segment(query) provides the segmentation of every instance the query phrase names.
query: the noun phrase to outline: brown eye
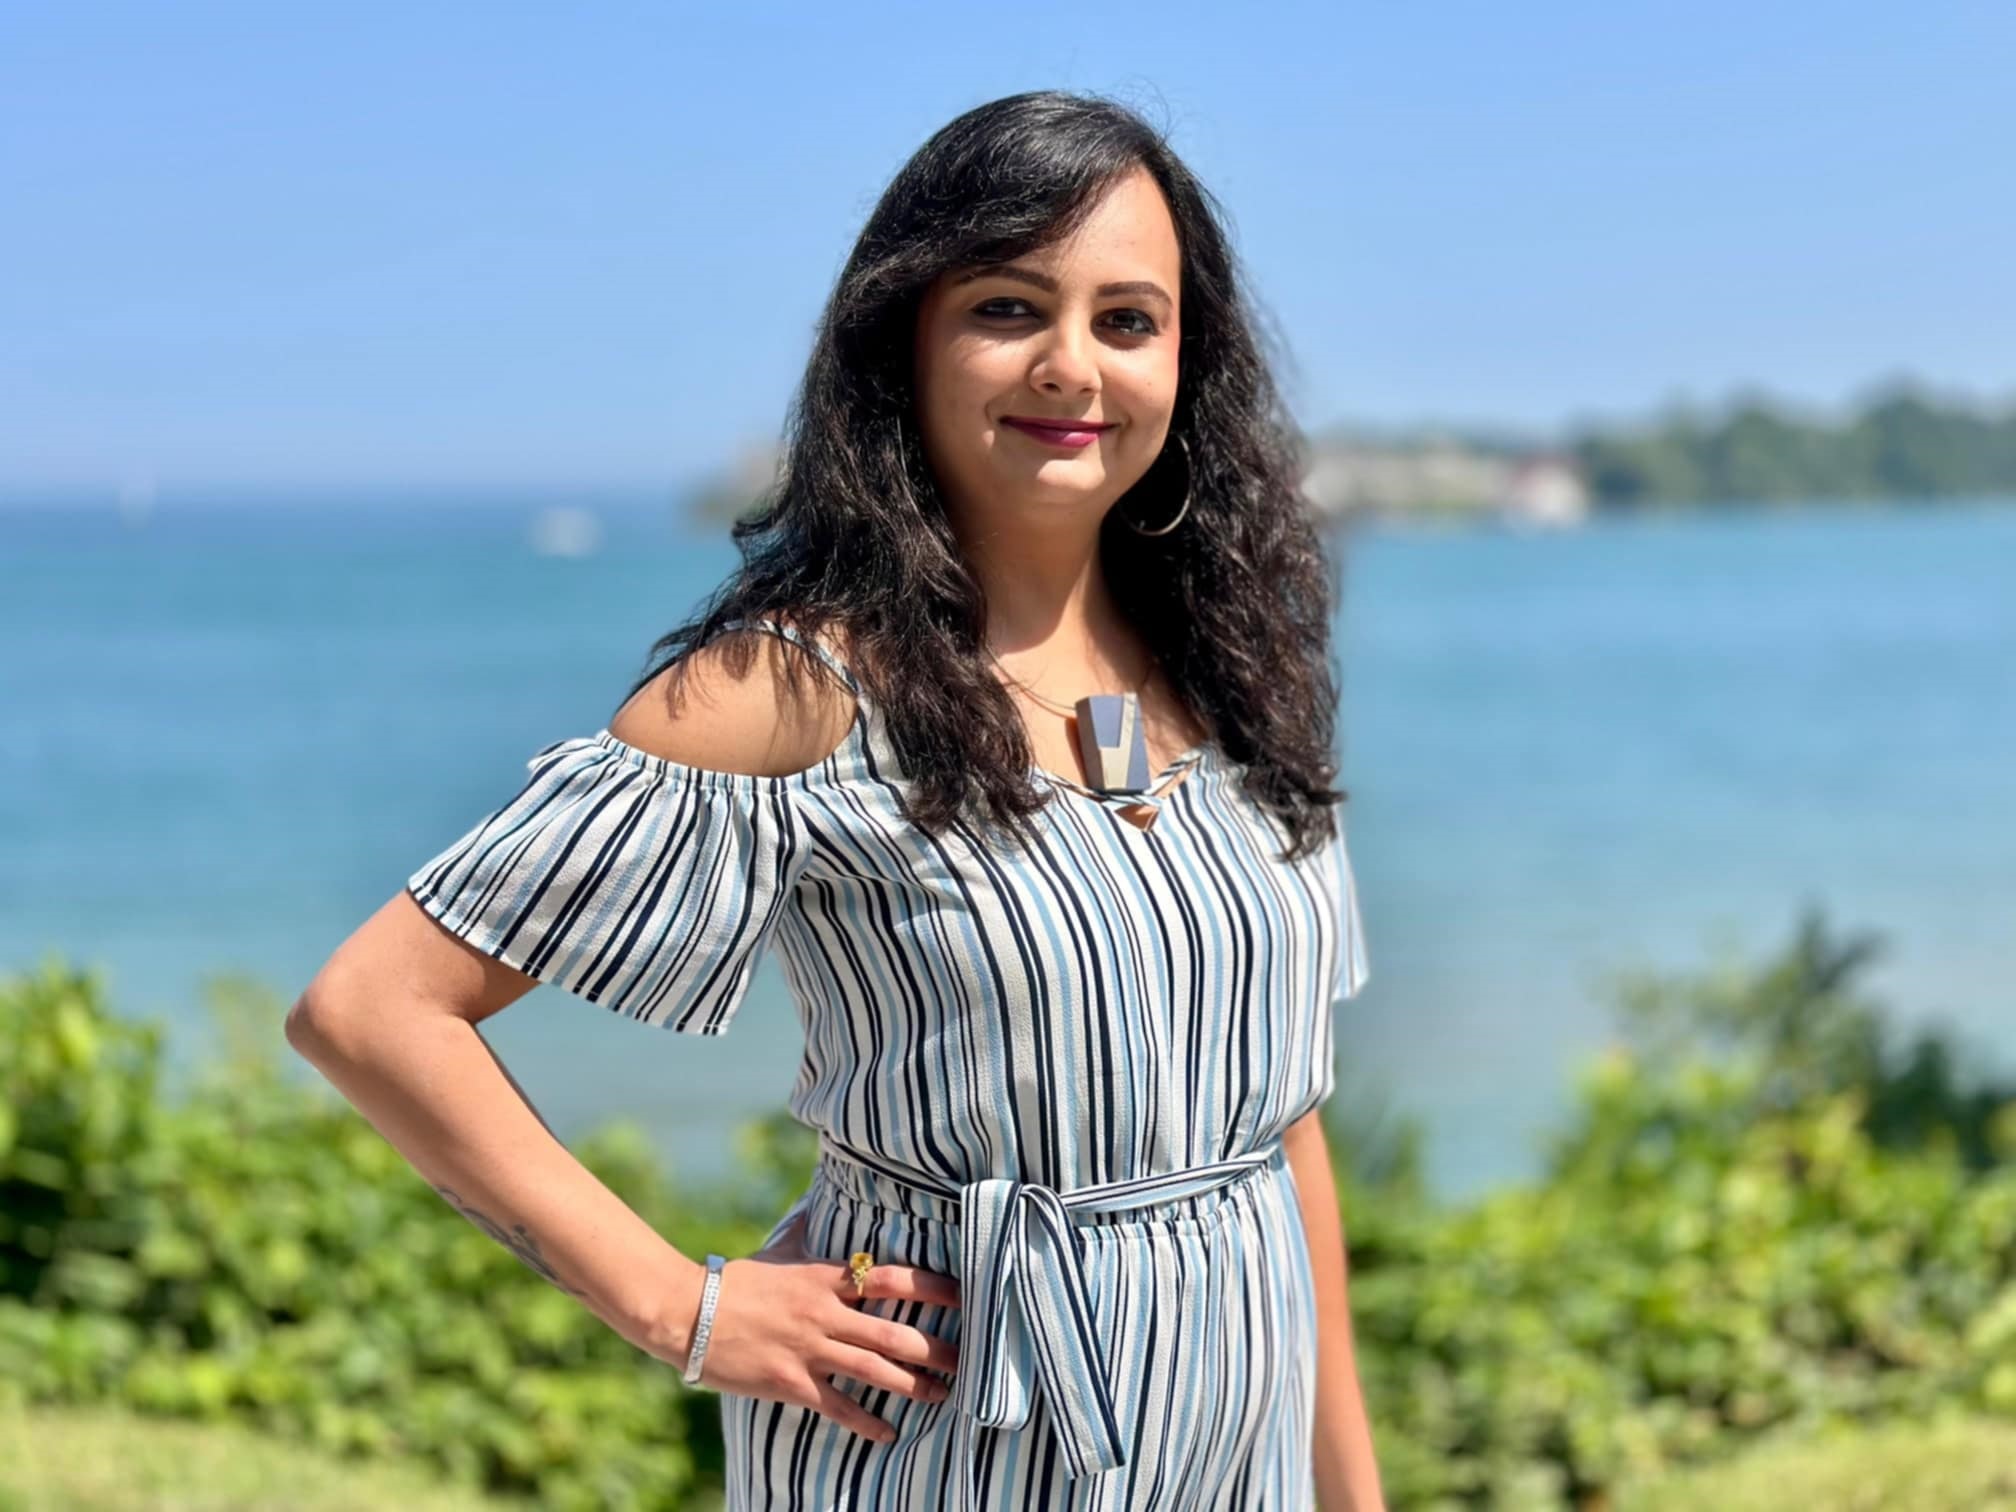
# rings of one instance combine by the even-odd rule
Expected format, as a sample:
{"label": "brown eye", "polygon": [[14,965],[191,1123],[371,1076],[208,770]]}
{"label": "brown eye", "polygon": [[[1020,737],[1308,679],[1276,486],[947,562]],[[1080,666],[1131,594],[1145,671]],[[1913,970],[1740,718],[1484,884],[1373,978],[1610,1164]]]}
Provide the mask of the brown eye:
{"label": "brown eye", "polygon": [[[1012,319],[1031,313],[1025,301],[1009,297],[1001,297],[986,301],[975,308],[974,315],[990,319]],[[1118,328],[1127,336],[1148,337],[1158,333],[1159,328],[1153,319],[1137,308],[1112,312],[1124,321],[1131,317],[1138,325],[1123,325]]]}

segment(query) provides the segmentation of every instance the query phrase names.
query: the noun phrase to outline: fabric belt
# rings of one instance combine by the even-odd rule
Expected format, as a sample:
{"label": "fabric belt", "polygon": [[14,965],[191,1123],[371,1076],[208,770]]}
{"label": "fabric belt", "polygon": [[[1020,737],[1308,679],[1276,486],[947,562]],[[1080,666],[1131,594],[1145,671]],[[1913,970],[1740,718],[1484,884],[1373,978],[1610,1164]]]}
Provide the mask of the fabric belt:
{"label": "fabric belt", "polygon": [[1073,1210],[1112,1214],[1211,1191],[1284,1157],[1278,1140],[1257,1152],[1148,1177],[1061,1190],[1010,1178],[984,1178],[957,1185],[938,1182],[838,1146],[822,1134],[821,1161],[837,1189],[849,1195],[957,1223],[960,1229],[961,1348],[950,1404],[962,1415],[961,1438],[970,1440],[970,1425],[1019,1429],[1027,1424],[1038,1390],[1045,1397],[1073,1479],[1122,1465],[1127,1458],[1104,1348],[1095,1328],[1091,1299],[1069,1215]]}

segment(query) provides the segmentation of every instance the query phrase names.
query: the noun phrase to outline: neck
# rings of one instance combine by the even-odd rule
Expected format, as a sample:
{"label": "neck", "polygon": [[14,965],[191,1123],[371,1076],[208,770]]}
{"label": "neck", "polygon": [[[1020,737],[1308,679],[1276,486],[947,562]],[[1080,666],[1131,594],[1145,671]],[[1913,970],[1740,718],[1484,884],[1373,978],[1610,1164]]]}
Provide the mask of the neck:
{"label": "neck", "polygon": [[1045,529],[996,529],[960,534],[964,554],[981,585],[987,606],[986,643],[1007,667],[1054,668],[1074,679],[1133,685],[1141,676],[1148,656],[1112,595],[1099,550],[1098,521],[1085,528],[1076,523]]}

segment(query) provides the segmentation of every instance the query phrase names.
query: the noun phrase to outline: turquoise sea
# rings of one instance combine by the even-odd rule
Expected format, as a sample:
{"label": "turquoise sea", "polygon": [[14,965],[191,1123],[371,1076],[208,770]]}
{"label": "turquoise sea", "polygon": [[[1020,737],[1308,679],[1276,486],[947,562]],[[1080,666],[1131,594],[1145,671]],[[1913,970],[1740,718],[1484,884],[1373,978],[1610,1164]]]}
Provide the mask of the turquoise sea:
{"label": "turquoise sea", "polygon": [[[1760,953],[1784,941],[1803,902],[1822,902],[1837,926],[1880,928],[1891,947],[1871,979],[1909,1022],[1939,1021],[1966,1037],[1981,1065],[2016,1066],[2016,508],[1978,504],[1607,518],[1571,533],[1369,531],[1344,538],[1342,754],[1373,980],[1339,1018],[1340,1094],[1425,1119],[1435,1186],[1455,1198],[1533,1169],[1536,1137],[1561,1110],[1573,1067],[1610,1034],[1600,981],[1621,966],[1696,967],[1720,946]],[[604,501],[599,552],[543,556],[527,543],[538,502],[378,500],[161,507],[132,525],[110,510],[12,508],[0,519],[0,969],[22,969],[51,949],[103,965],[120,1009],[167,1018],[179,1064],[201,1052],[203,975],[249,971],[290,1002],[330,951],[423,861],[515,789],[533,750],[606,722],[654,638],[730,570],[733,549],[640,502]],[[732,1160],[735,1124],[781,1105],[796,1072],[797,1026],[773,961],[730,1035],[711,1041],[644,1028],[542,987],[484,1030],[562,1136],[607,1118],[632,1117],[654,1132],[676,1172],[713,1175]]]}

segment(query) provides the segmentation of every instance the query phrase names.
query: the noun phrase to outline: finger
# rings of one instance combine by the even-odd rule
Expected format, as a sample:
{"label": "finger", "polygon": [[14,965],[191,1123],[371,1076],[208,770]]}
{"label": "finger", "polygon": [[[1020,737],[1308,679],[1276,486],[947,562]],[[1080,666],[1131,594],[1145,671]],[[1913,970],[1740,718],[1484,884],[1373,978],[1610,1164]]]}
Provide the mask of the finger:
{"label": "finger", "polygon": [[868,1385],[886,1389],[920,1401],[942,1401],[949,1393],[949,1388],[933,1376],[870,1351],[836,1341],[829,1350],[823,1363],[829,1366],[833,1373],[851,1377]]}
{"label": "finger", "polygon": [[960,1283],[956,1277],[915,1266],[892,1263],[874,1266],[869,1273],[867,1296],[958,1308],[961,1301]]}
{"label": "finger", "polygon": [[934,1336],[910,1324],[849,1308],[832,1326],[832,1336],[836,1339],[871,1351],[887,1358],[950,1374],[958,1369],[959,1351],[955,1341]]}
{"label": "finger", "polygon": [[825,1381],[817,1382],[817,1411],[868,1439],[884,1443],[892,1442],[897,1435],[894,1427],[866,1409],[845,1393]]}
{"label": "finger", "polygon": [[829,1286],[835,1295],[852,1307],[856,1307],[870,1295],[875,1273],[880,1267],[871,1266],[866,1273],[868,1280],[865,1286],[858,1287],[850,1257],[836,1260],[828,1258],[807,1256],[830,1268]]}

